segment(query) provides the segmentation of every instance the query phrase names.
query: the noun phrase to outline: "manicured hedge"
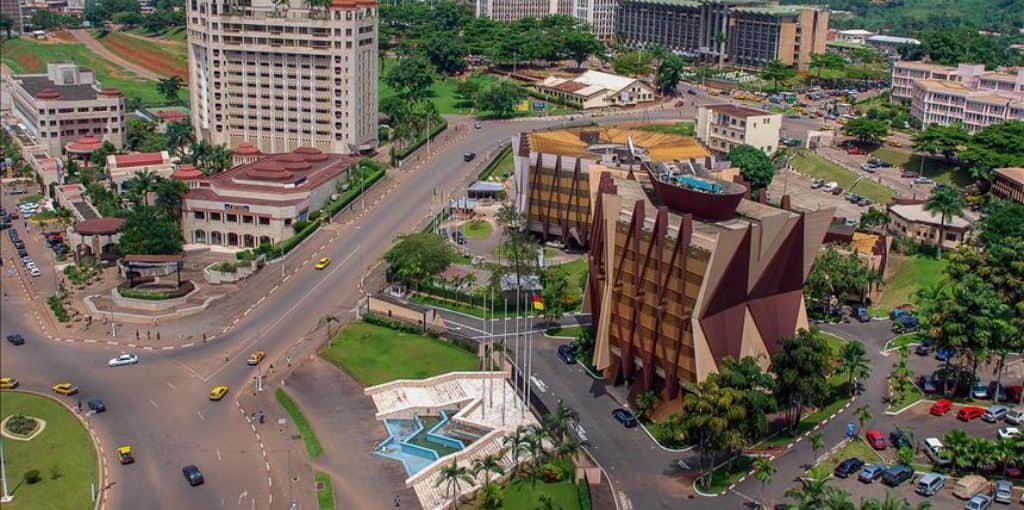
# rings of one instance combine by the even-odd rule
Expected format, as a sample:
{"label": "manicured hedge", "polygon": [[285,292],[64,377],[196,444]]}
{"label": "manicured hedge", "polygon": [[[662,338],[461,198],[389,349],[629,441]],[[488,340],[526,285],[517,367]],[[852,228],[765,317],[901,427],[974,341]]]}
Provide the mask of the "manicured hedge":
{"label": "manicured hedge", "polygon": [[400,160],[404,159],[426,143],[428,139],[432,139],[447,128],[448,124],[446,120],[442,119],[442,121],[436,126],[432,128],[431,132],[427,135],[418,139],[410,145],[396,152],[395,157]]}

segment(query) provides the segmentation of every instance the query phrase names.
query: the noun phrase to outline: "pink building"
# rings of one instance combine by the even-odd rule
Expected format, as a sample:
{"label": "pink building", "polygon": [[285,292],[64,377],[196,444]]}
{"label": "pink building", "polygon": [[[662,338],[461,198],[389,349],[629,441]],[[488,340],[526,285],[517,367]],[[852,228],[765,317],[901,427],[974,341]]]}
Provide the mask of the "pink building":
{"label": "pink building", "polygon": [[989,125],[1001,123],[1010,120],[1024,120],[1024,68],[1014,68],[992,72],[986,71],[982,64],[960,64],[957,68],[916,62],[898,62],[893,66],[892,100],[911,104],[911,116],[921,121],[924,128],[931,124],[948,125],[962,122],[972,134]]}

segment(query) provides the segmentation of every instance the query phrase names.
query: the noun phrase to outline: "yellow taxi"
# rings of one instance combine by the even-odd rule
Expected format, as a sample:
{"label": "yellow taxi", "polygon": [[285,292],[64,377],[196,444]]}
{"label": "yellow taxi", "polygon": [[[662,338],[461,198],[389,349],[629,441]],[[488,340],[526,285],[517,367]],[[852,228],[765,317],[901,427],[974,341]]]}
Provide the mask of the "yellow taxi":
{"label": "yellow taxi", "polygon": [[0,380],[0,389],[14,389],[19,385],[19,381],[13,378],[9,377],[2,377]]}
{"label": "yellow taxi", "polygon": [[211,391],[209,395],[209,400],[215,401],[219,401],[225,396],[228,391],[228,386],[222,385],[218,386],[215,386]]}
{"label": "yellow taxi", "polygon": [[320,270],[324,269],[325,268],[331,263],[331,259],[328,257],[323,257],[314,265],[315,269]]}
{"label": "yellow taxi", "polygon": [[262,351],[256,351],[249,356],[248,361],[248,365],[253,366],[257,365],[266,357],[266,353]]}
{"label": "yellow taxi", "polygon": [[120,464],[128,464],[133,463],[135,459],[134,459],[132,447],[128,445],[124,445],[117,448],[117,456]]}
{"label": "yellow taxi", "polygon": [[79,390],[78,387],[69,382],[65,382],[54,385],[52,389],[54,392],[60,395],[64,395],[68,396],[77,394]]}

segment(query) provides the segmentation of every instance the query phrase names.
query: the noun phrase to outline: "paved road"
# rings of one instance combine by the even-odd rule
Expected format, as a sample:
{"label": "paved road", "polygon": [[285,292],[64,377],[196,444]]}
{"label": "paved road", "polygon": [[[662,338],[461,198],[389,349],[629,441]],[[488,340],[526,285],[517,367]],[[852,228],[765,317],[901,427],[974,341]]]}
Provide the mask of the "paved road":
{"label": "paved road", "polygon": [[77,29],[68,31],[74,38],[88,47],[93,52],[133,72],[142,78],[156,81],[165,77],[137,64],[136,64],[110,51],[92,36],[88,31],[80,29]]}

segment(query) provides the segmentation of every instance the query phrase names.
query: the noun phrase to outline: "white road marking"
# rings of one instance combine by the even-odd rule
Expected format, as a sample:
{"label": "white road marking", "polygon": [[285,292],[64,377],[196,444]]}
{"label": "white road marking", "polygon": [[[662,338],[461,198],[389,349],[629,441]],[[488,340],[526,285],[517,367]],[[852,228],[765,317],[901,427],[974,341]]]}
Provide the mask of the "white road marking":
{"label": "white road marking", "polygon": [[[205,416],[201,413],[202,412],[197,410],[197,414],[202,421],[205,421]],[[220,457],[219,453],[219,449],[218,452],[218,458]]]}
{"label": "white road marking", "polygon": [[218,461],[222,461],[222,457],[219,448],[217,448],[216,451],[217,456],[218,460]]}
{"label": "white road marking", "polygon": [[170,389],[175,390],[176,388],[171,382],[167,381],[166,384]]}
{"label": "white road marking", "polygon": [[149,401],[153,407],[158,409],[159,407],[156,402],[151,399]]}
{"label": "white road marking", "polygon": [[242,504],[242,500],[248,495],[247,490],[243,490],[243,492],[239,494],[238,499],[238,504],[240,505]]}

